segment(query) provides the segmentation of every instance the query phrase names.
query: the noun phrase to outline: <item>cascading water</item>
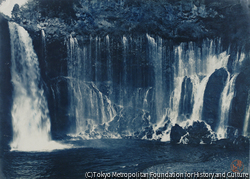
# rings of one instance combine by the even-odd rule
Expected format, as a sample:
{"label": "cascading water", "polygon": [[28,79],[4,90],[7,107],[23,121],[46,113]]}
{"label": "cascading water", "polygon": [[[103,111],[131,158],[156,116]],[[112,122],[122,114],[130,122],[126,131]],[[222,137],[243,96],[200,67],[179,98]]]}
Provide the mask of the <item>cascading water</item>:
{"label": "cascading water", "polygon": [[[216,131],[218,139],[226,138],[227,136],[227,131],[229,115],[232,101],[235,94],[235,85],[238,74],[239,76],[240,67],[242,66],[242,62],[243,62],[245,58],[245,54],[243,53],[239,54],[239,52],[237,52],[236,58],[233,62],[232,66],[232,70],[231,74],[230,74],[227,69],[228,76],[225,87],[224,88],[221,95],[220,102],[220,122],[218,126]],[[245,128],[246,126],[244,124],[244,128],[243,131]],[[246,111],[246,115],[247,117],[247,113]],[[243,132],[244,135],[244,130]]]}
{"label": "cascading water", "polygon": [[[78,45],[77,39],[70,36],[69,41],[67,45],[68,49],[68,77],[65,79],[68,80],[68,88],[70,101],[69,110],[70,118],[75,119],[76,125],[75,133],[80,134],[85,138],[89,138],[89,136],[85,135],[86,130],[88,134],[95,133],[94,129],[100,124],[104,124],[113,119],[116,113],[109,99],[101,92],[93,81],[91,81],[92,76],[88,74],[92,74],[92,65],[90,59],[92,59],[91,48],[92,48],[91,43],[88,47],[84,47],[82,51]],[[101,76],[99,75],[98,66],[99,55],[98,50],[100,47],[99,43],[100,39],[96,37],[94,41],[92,38],[89,40],[95,44],[94,67],[94,81],[98,81]],[[97,135],[93,138],[99,138]]]}
{"label": "cascading water", "polygon": [[249,128],[250,124],[249,126],[250,114],[250,90],[248,93],[248,98],[246,111],[244,125],[243,131],[243,135],[247,137],[248,136],[250,136],[250,126]]}
{"label": "cascading water", "polygon": [[225,68],[227,65],[229,55],[226,54],[226,52],[216,52],[212,50],[216,48],[216,46],[220,46],[220,42],[218,42],[219,44],[214,44],[214,42],[210,40],[210,44],[211,45],[207,46],[203,43],[203,52],[201,53],[205,53],[204,52],[208,54],[203,61],[203,65],[200,69],[199,66],[194,67],[201,73],[201,75],[205,76],[201,81],[200,83],[194,85],[196,89],[196,93],[193,95],[195,96],[194,105],[191,118],[192,121],[201,120],[202,120],[202,116],[203,102],[205,89],[210,76],[211,76],[216,69]]}
{"label": "cascading water", "polygon": [[[42,40],[43,51],[47,50],[46,49],[46,37],[45,32],[42,28],[41,32]],[[45,52],[44,51],[44,53],[45,53]]]}
{"label": "cascading water", "polygon": [[156,110],[156,121],[153,122],[157,122],[162,121],[163,113],[164,96],[165,96],[163,92],[163,77],[162,58],[163,54],[162,49],[162,40],[159,36],[158,39],[158,41],[151,37],[147,34],[147,38],[149,42],[149,58],[151,59],[154,66],[155,84],[154,88],[155,90],[155,98],[154,98]]}
{"label": "cascading water", "polygon": [[[175,54],[174,73],[174,83],[173,91],[171,95],[169,104],[170,108],[167,110],[169,114],[168,115],[171,120],[171,125],[167,129],[166,135],[161,136],[164,141],[170,140],[170,133],[171,127],[177,123],[181,126],[184,127],[191,125],[195,121],[202,120],[202,114],[204,94],[209,78],[214,72],[217,69],[221,68],[226,67],[229,56],[224,52],[222,53],[219,48],[215,51],[216,47],[220,47],[220,41],[215,42],[212,40],[206,41],[203,43],[201,48],[196,46],[193,42],[187,44],[183,43],[174,49]],[[181,99],[182,93],[191,89],[182,89],[182,84],[185,79],[185,77],[189,78],[191,82],[192,86],[192,91],[188,93],[193,95],[188,98],[190,102],[184,105],[190,105],[192,109],[191,113],[186,114],[179,110],[180,105],[183,105]],[[183,94],[183,97],[186,99],[188,94]],[[161,127],[165,124],[163,123],[157,126]]]}
{"label": "cascading water", "polygon": [[[149,139],[160,139],[163,141],[170,141],[170,132],[173,125],[178,124],[184,128],[192,125],[194,121],[203,121],[204,97],[208,82],[213,74],[219,69],[223,69],[227,70],[229,56],[227,52],[222,52],[220,40],[204,40],[202,44],[198,46],[195,42],[182,43],[178,46],[173,47],[173,50],[167,46],[165,41],[159,37],[154,38],[147,34],[146,37],[135,38],[123,36],[120,38],[120,42],[116,42],[112,37],[108,35],[103,38],[99,37],[90,37],[89,44],[85,44],[82,49],[78,44],[76,38],[70,37],[68,43],[68,81],[70,103],[69,112],[72,119],[76,121],[76,134],[79,134],[85,138],[98,138],[116,136],[129,136],[137,135]],[[221,129],[226,130],[228,114],[230,110],[230,105],[234,92],[234,86],[237,76],[239,68],[239,63],[231,65],[233,70],[232,75],[228,73],[228,78],[223,87],[218,111],[220,111],[220,120],[216,121],[218,129],[217,134],[220,134]],[[245,59],[242,55],[238,57],[240,63]],[[120,49],[121,54],[117,54],[116,49]],[[167,87],[166,83],[168,80],[171,84]],[[212,130],[208,124],[207,129]],[[134,126],[140,126],[139,129]],[[142,132],[144,127],[146,131]],[[120,70],[116,71],[119,66]],[[137,58],[141,58],[139,62]],[[164,132],[158,132],[164,130]]]}
{"label": "cascading water", "polygon": [[231,104],[232,100],[234,96],[235,82],[238,74],[235,74],[230,80],[230,74],[228,71],[228,78],[224,89],[221,95],[220,104],[221,107],[220,112],[220,122],[219,126],[217,130],[218,139],[225,138],[226,138],[227,128],[228,121]]}
{"label": "cascading water", "polygon": [[12,62],[11,70],[13,89],[13,99],[12,114],[13,136],[13,140],[10,145],[12,150],[27,151],[40,151],[58,149],[64,148],[66,147],[55,142],[51,141],[50,134],[50,122],[49,113],[46,100],[44,94],[44,90],[40,87],[40,71],[39,66],[38,59],[33,49],[32,41],[27,32],[21,27],[14,23],[10,22],[9,24],[11,45],[11,64]]}

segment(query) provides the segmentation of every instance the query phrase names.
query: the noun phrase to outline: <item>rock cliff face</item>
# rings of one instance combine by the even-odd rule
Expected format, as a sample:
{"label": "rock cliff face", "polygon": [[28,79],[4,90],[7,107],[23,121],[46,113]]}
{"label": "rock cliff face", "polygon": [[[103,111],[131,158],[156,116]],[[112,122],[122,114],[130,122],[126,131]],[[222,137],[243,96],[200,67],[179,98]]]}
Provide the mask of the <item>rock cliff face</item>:
{"label": "rock cliff face", "polygon": [[214,74],[210,76],[204,95],[204,101],[203,114],[203,119],[210,125],[212,129],[215,129],[217,127],[219,119],[221,118],[220,113],[220,97],[225,85],[226,81],[228,75],[225,69],[220,69],[216,71],[215,70]]}
{"label": "rock cliff face", "polygon": [[11,140],[12,132],[11,115],[12,95],[11,90],[12,92],[11,77],[10,71],[11,59],[10,43],[9,36],[8,21],[2,16],[0,14],[0,77],[0,85],[0,116],[1,120],[0,127],[0,145],[1,143],[0,151],[7,146],[7,141]]}
{"label": "rock cliff face", "polygon": [[[246,117],[250,84],[248,82],[250,77],[249,73],[250,27],[250,7],[247,0],[223,0],[219,1],[207,0],[162,0],[158,1],[148,0],[111,0],[107,1],[97,0],[33,0],[14,12],[12,20],[24,27],[29,33],[33,40],[34,48],[39,58],[40,68],[50,112],[52,133],[54,138],[64,134],[73,133],[81,134],[88,133],[92,138],[104,137],[112,137],[109,133],[123,137],[131,136],[142,138],[166,139],[174,122],[194,118],[206,121],[216,131],[221,124],[220,120],[222,111],[222,94],[227,85],[230,86],[230,79],[235,78],[235,93],[233,90],[232,105],[227,107],[227,115],[228,125],[237,129],[243,134]],[[217,70],[209,72],[206,66],[213,66],[214,59],[222,56],[224,51],[229,58],[226,65],[218,66]],[[196,91],[203,79],[209,79],[204,89],[204,100],[199,104],[196,100]],[[196,116],[194,108],[201,109]],[[7,23],[3,26],[7,29]]]}

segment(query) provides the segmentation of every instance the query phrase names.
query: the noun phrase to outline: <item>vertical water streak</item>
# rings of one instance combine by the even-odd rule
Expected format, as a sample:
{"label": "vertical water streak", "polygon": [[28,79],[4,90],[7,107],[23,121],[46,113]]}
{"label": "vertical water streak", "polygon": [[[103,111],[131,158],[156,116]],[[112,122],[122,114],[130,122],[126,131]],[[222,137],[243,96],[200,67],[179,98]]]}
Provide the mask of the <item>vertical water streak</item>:
{"label": "vertical water streak", "polygon": [[248,92],[248,98],[247,102],[246,111],[244,123],[243,132],[243,136],[248,137],[250,136],[250,129],[249,125],[250,126],[249,122],[250,118],[250,89]]}
{"label": "vertical water streak", "polygon": [[50,141],[50,121],[48,108],[46,99],[44,95],[44,91],[40,85],[40,72],[38,59],[33,49],[32,41],[27,31],[23,28],[15,23],[10,22],[9,24],[11,45],[11,72],[13,88],[13,103],[12,110],[13,140],[10,145],[12,150],[29,151],[52,150],[55,148],[60,148],[63,146],[58,145],[54,142]]}
{"label": "vertical water streak", "polygon": [[173,86],[173,90],[170,96],[169,107],[170,105],[169,116],[173,125],[177,122],[177,120],[179,112],[179,104],[181,96],[181,88],[182,82],[185,76],[184,75],[183,71],[179,70],[181,69],[185,69],[183,68],[182,53],[182,49],[181,45],[176,48],[174,48],[175,63],[174,66],[174,77]]}
{"label": "vertical water streak", "polygon": [[107,71],[108,77],[107,75],[107,79],[110,83],[112,80],[112,72],[113,74],[112,66],[111,55],[110,40],[109,35],[107,35],[106,38],[107,51],[108,55],[107,53],[108,56],[106,57],[108,58],[107,63]]}
{"label": "vertical water streak", "polygon": [[159,36],[157,42],[154,38],[150,37],[148,34],[146,35],[149,43],[149,56],[152,61],[154,67],[155,83],[155,100],[156,116],[156,120],[154,121],[158,122],[162,120],[164,107],[163,105],[164,101],[164,95],[162,87],[163,87],[163,79],[162,58],[162,40]]}
{"label": "vertical water streak", "polygon": [[[70,36],[67,43],[68,63],[68,76],[65,78],[68,82],[68,95],[70,104],[68,109],[71,122],[75,122],[75,133],[80,135],[87,139],[91,138],[92,133],[96,133],[94,134],[96,138],[100,138],[101,135],[95,135],[97,133],[102,131],[95,130],[95,128],[108,122],[114,119],[116,112],[110,99],[104,94],[100,91],[98,87],[102,77],[100,72],[101,72],[100,60],[101,38],[97,37],[93,39],[90,36],[90,44],[85,46],[82,48],[79,47],[77,39]],[[107,35],[106,40],[108,51],[108,68],[107,66],[108,74],[108,80],[112,81],[112,66],[110,53],[109,40]],[[94,55],[93,61],[91,63],[92,57],[92,52]],[[92,49],[92,44],[94,44],[94,49]],[[89,75],[92,71],[93,69],[93,74]]]}
{"label": "vertical water streak", "polygon": [[107,115],[109,118],[109,122],[113,121],[113,120],[117,114],[116,111],[113,106],[111,101],[110,100],[107,96],[105,96],[105,100],[108,105],[107,106],[107,111],[108,115]]}
{"label": "vertical water streak", "polygon": [[236,58],[233,62],[232,67],[232,73],[239,73],[240,71],[240,69],[242,65],[242,63],[245,59],[245,55],[246,54],[237,52]]}
{"label": "vertical water streak", "polygon": [[98,39],[100,38],[96,37],[95,40],[95,65],[94,63],[95,69],[95,81],[97,84],[98,80],[98,73],[100,69],[98,67],[98,51],[99,53],[98,44]]}
{"label": "vertical water streak", "polygon": [[70,34],[69,40],[67,44],[67,51],[68,55],[67,66],[67,73],[69,80],[69,84],[68,91],[69,95],[68,96],[70,105],[69,106],[69,114],[70,120],[73,120],[75,113],[75,109],[73,104],[75,104],[76,97],[75,99],[74,96],[74,90],[78,88],[76,87],[75,89],[75,84],[77,84],[73,81],[75,80],[74,77],[76,72],[75,65],[76,61],[74,60],[76,59],[75,56],[75,40]]}
{"label": "vertical water streak", "polygon": [[203,57],[205,62],[206,66],[203,66],[201,72],[205,76],[196,88],[197,90],[195,94],[194,93],[195,97],[194,103],[193,110],[191,118],[192,121],[201,120],[202,120],[202,116],[203,102],[204,95],[207,83],[210,77],[216,69],[225,68],[226,68],[229,56],[229,55],[226,54],[226,52],[221,53],[218,55],[216,54],[214,49],[215,49],[213,42],[214,41],[211,41],[209,46],[207,47],[204,43],[203,46],[203,53],[208,54],[207,56]]}
{"label": "vertical water streak", "polygon": [[82,79],[85,83],[88,79],[87,76],[89,68],[88,65],[89,67],[88,63],[87,48],[86,46],[84,47],[83,48],[82,56],[83,60],[82,64],[83,66],[82,72],[83,76],[82,74]]}
{"label": "vertical water streak", "polygon": [[203,107],[203,103],[204,95],[208,80],[209,80],[210,75],[207,76],[203,79],[199,85],[198,89],[197,87],[197,93],[196,91],[195,97],[193,109],[191,118],[193,122],[194,121],[201,120],[202,111]]}
{"label": "vertical water streak", "polygon": [[143,108],[144,110],[148,110],[149,112],[150,108],[149,110],[148,97],[149,92],[152,88],[153,87],[149,87],[146,91],[143,101]]}
{"label": "vertical water streak", "polygon": [[44,58],[45,58],[46,54],[46,37],[45,32],[42,28],[41,32],[42,38],[42,46]]}
{"label": "vertical water streak", "polygon": [[230,74],[228,71],[228,76],[225,87],[224,88],[221,95],[220,104],[221,110],[220,108],[220,113],[219,118],[220,116],[220,122],[217,131],[218,139],[225,138],[226,138],[227,127],[229,115],[231,105],[233,97],[234,97],[234,92],[236,79],[238,75],[239,74],[234,74],[230,80]]}
{"label": "vertical water streak", "polygon": [[79,50],[77,39],[70,36],[69,40],[67,44],[68,62],[67,66],[68,78],[68,88],[69,108],[69,115],[71,122],[75,121],[75,128],[76,132],[79,132],[79,127],[77,126],[82,126],[82,120],[81,120],[84,107],[82,90],[81,89],[81,76],[82,66],[80,54],[80,48]]}
{"label": "vertical water streak", "polygon": [[97,110],[100,109],[101,115],[101,119],[100,124],[104,124],[104,123],[108,122],[108,121],[105,110],[106,107],[104,103],[104,99],[105,99],[103,95],[93,83],[93,88],[94,88],[99,100],[96,102],[100,105],[97,106]]}
{"label": "vertical water streak", "polygon": [[[174,48],[175,57],[174,68],[174,89],[170,97],[170,116],[172,125],[178,122],[179,114],[179,106],[182,90],[182,83],[185,76],[190,78],[193,86],[192,92],[192,96],[190,103],[194,104],[193,105],[192,114],[187,122],[189,121],[189,125],[191,125],[193,121],[201,120],[202,111],[203,107],[203,102],[204,94],[209,78],[213,73],[217,69],[224,67],[226,67],[229,56],[224,52],[222,53],[219,49],[216,53],[216,47],[221,45],[219,40],[217,44],[212,40],[205,40],[203,43],[201,48],[196,46],[193,42],[186,43],[182,43],[178,46]],[[185,121],[179,124],[184,126],[187,125]],[[183,119],[179,120],[182,121]]]}
{"label": "vertical water streak", "polygon": [[125,105],[127,101],[126,102],[127,91],[126,86],[127,88],[127,76],[128,78],[127,71],[127,61],[128,45],[128,40],[124,35],[123,37],[123,41],[122,39],[123,45],[123,77],[122,82],[123,80],[123,91],[122,104],[120,105],[124,106]]}

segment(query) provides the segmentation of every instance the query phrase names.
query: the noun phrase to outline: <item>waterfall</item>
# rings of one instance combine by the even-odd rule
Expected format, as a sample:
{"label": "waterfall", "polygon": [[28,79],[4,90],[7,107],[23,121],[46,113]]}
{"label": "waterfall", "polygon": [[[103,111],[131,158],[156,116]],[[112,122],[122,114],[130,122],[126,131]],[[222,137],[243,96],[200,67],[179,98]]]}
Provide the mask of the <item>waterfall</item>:
{"label": "waterfall", "polygon": [[[75,133],[80,135],[84,138],[101,138],[104,136],[116,134],[122,136],[132,135],[140,133],[141,127],[151,127],[153,132],[152,138],[164,141],[170,140],[170,132],[173,125],[178,124],[184,128],[192,125],[194,121],[206,121],[204,114],[204,98],[208,83],[213,80],[212,75],[222,68],[227,71],[229,56],[228,52],[222,51],[220,39],[211,40],[207,39],[200,44],[194,42],[182,43],[174,47],[166,41],[159,37],[153,37],[148,34],[136,38],[125,36],[119,37],[120,41],[109,35],[102,37],[90,37],[89,43],[84,43],[83,48],[79,45],[77,39],[70,36],[67,43],[68,53],[68,76],[65,78],[68,82],[69,100],[69,114],[72,124],[75,123]],[[235,80],[245,57],[243,53],[237,53],[237,60],[232,63],[232,74],[228,73],[228,78],[220,93],[221,97],[218,109],[220,120],[214,122],[224,130],[227,125],[227,120],[234,91]],[[164,132],[156,132],[164,128]],[[137,132],[136,126],[140,126]],[[143,138],[151,138],[144,135]],[[211,130],[210,125],[206,126]]]}
{"label": "waterfall", "polygon": [[162,55],[163,55],[162,48],[162,40],[159,36],[157,42],[154,38],[150,37],[147,33],[147,38],[149,42],[149,57],[152,61],[154,67],[155,83],[154,90],[155,88],[155,98],[156,116],[156,122],[162,121],[164,104],[163,100],[164,100],[163,85],[163,77],[162,60],[163,62]]}
{"label": "waterfall", "polygon": [[[225,87],[224,88],[221,95],[220,102],[220,122],[218,126],[216,131],[218,139],[226,138],[227,136],[227,131],[229,115],[233,98],[235,94],[235,85],[237,77],[239,74],[242,63],[245,59],[245,55],[246,54],[237,52],[236,56],[236,60],[235,58],[232,65],[232,70],[231,75],[227,70],[228,76]],[[245,118],[246,116],[245,123],[247,120],[248,110],[246,110],[246,113]],[[245,124],[244,123],[243,132],[244,135],[244,129],[246,129],[247,128]]]}
{"label": "waterfall", "polygon": [[[101,69],[99,60],[100,58],[100,43],[101,39],[98,37],[94,38],[94,40],[90,37],[90,44],[86,46],[82,49],[79,47],[77,39],[70,36],[68,40],[67,46],[68,58],[68,75],[65,79],[68,81],[69,105],[69,113],[71,122],[75,124],[75,129],[72,129],[72,133],[80,134],[83,137],[88,139],[89,137],[88,134],[94,133],[95,128],[99,125],[104,125],[113,120],[113,119],[116,114],[116,112],[109,98],[99,90],[98,83],[101,78]],[[93,64],[91,63],[92,55],[92,43],[94,43],[94,59]],[[94,79],[93,76],[88,74],[94,71]],[[84,133],[88,133],[87,135]]]}
{"label": "waterfall", "polygon": [[42,28],[41,32],[42,40],[42,44],[44,51],[46,48],[46,37],[45,32]]}
{"label": "waterfall", "polygon": [[250,119],[250,90],[248,93],[248,99],[247,104],[245,117],[243,131],[243,136],[249,137],[250,133],[249,121]]}
{"label": "waterfall", "polygon": [[44,91],[41,86],[40,73],[38,58],[33,49],[32,41],[27,31],[15,23],[10,22],[9,24],[11,45],[11,64],[12,62],[11,71],[11,79],[13,86],[13,104],[11,113],[12,115],[13,135],[13,139],[10,145],[12,150],[27,151],[40,151],[57,149],[64,148],[64,146],[55,142],[51,141],[50,134],[50,121],[48,108],[46,99],[44,95]]}
{"label": "waterfall", "polygon": [[[195,97],[193,110],[191,118],[192,121],[201,120],[202,120],[202,114],[203,104],[204,94],[206,87],[208,81],[210,76],[211,76],[216,69],[225,68],[226,68],[229,56],[226,52],[220,52],[219,55],[215,55],[217,54],[212,50],[215,48],[215,45],[213,41],[211,41],[209,46],[208,47],[204,45],[205,47],[203,50],[203,54],[206,49],[208,53],[208,56],[204,58],[205,62],[202,63],[207,65],[203,66],[203,69],[199,69],[200,72],[205,76],[200,83],[196,87],[196,92],[194,95]],[[218,45],[220,48],[220,43]]]}
{"label": "waterfall", "polygon": [[[171,126],[170,124],[165,135],[161,136],[164,141],[170,140],[169,134],[171,127],[177,123],[182,127],[186,127],[193,124],[193,122],[198,120],[202,120],[202,114],[204,95],[207,84],[210,77],[216,69],[226,68],[229,56],[226,52],[222,52],[220,48],[220,40],[206,40],[202,43],[202,47],[198,47],[195,43],[191,42],[187,43],[182,43],[178,46],[174,48],[174,56],[175,60],[173,65],[174,69],[174,73],[173,90],[170,96],[169,109],[166,110],[171,121]],[[180,101],[181,97],[182,89],[182,84],[184,81],[185,77],[190,77],[193,88],[192,90],[189,104],[192,105],[192,111],[191,116],[183,116],[179,114]],[[164,126],[166,122],[162,122],[155,128],[159,128]]]}
{"label": "waterfall", "polygon": [[217,132],[218,139],[225,138],[226,138],[227,128],[228,121],[231,104],[232,100],[234,96],[234,92],[236,79],[238,75],[238,74],[233,75],[233,76],[230,80],[230,74],[228,71],[228,76],[226,84],[223,91],[222,92],[220,102],[221,109],[220,110],[220,122],[218,127]]}
{"label": "waterfall", "polygon": [[[127,85],[127,61],[128,45],[128,40],[124,35],[122,40],[123,46],[123,71],[124,73],[122,81],[124,87],[128,86]],[[125,99],[127,95],[127,90],[121,89],[121,93],[123,90],[123,93],[121,105],[124,106],[126,103],[126,99]]]}
{"label": "waterfall", "polygon": [[203,105],[204,94],[208,80],[209,80],[210,75],[209,75],[205,77],[200,83],[197,89],[197,91],[195,95],[195,97],[192,115],[191,117],[192,121],[194,121],[201,120],[202,116],[201,118],[202,113]]}
{"label": "waterfall", "polygon": [[174,90],[170,101],[173,121],[177,122],[181,92],[182,92],[181,88],[184,77],[186,76],[190,78],[193,85],[192,93],[194,101],[191,103],[194,103],[192,113],[190,119],[194,121],[197,120],[201,120],[201,117],[203,105],[203,100],[204,94],[208,80],[215,70],[224,67],[226,67],[228,58],[229,56],[224,52],[219,51],[216,53],[214,49],[218,46],[220,46],[220,42],[215,42],[212,40],[208,41],[203,41],[202,48],[198,48],[193,42],[187,44],[183,43],[179,45],[179,46],[175,48],[174,81]]}
{"label": "waterfall", "polygon": [[111,55],[110,40],[109,35],[107,35],[106,38],[107,52],[108,50],[107,54],[108,52],[107,57],[107,68],[108,66],[107,71],[107,81],[110,82],[112,81],[113,72],[112,67]]}

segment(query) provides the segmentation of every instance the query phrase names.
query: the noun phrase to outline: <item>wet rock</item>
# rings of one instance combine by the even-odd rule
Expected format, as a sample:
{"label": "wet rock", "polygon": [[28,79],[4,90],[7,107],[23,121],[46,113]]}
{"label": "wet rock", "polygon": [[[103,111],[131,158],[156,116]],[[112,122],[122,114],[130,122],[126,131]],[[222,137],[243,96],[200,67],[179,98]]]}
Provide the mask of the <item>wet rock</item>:
{"label": "wet rock", "polygon": [[[125,137],[130,136],[134,134],[136,138],[141,138],[146,135],[148,138],[152,138],[153,133],[153,129],[152,126],[149,126],[149,115],[147,112],[145,115],[145,111],[138,110],[134,110],[134,108],[129,108],[131,107],[125,109],[121,109],[120,114],[117,115],[109,124],[108,130],[111,132],[117,133],[121,135],[121,137]],[[120,112],[118,110],[117,114],[118,113]]]}
{"label": "wet rock", "polygon": [[167,121],[164,126],[159,128],[156,132],[156,135],[160,135],[161,134],[165,131],[166,131],[168,127],[170,124],[171,123],[169,118],[166,119],[168,120],[165,119],[166,122]]}
{"label": "wet rock", "polygon": [[191,115],[193,107],[193,99],[192,101],[193,95],[192,96],[193,90],[192,92],[193,88],[193,85],[190,78],[186,77],[183,79],[182,86],[181,97],[180,101],[179,110],[179,114],[182,114],[187,116]]}
{"label": "wet rock", "polygon": [[0,117],[0,154],[1,156],[2,149],[5,148],[9,148],[9,143],[12,139],[12,118],[11,114],[12,104],[12,91],[13,91],[12,87],[10,67],[11,65],[11,51],[10,36],[9,31],[8,22],[2,14],[0,12],[0,66]]}
{"label": "wet rock", "polygon": [[187,132],[190,134],[187,137],[188,140],[188,144],[193,144],[197,145],[200,144],[201,141],[206,144],[210,144],[212,139],[211,138],[211,134],[209,130],[207,128],[206,124],[203,122],[196,121],[198,122],[194,122],[193,125],[188,127]]}
{"label": "wet rock", "polygon": [[239,134],[242,135],[243,133],[243,129],[245,118],[247,107],[247,102],[249,97],[250,81],[250,72],[248,71],[243,71],[245,72],[241,72],[237,77],[235,84],[235,95],[232,101],[232,109],[230,114],[228,123],[229,125],[238,129],[239,129]]}
{"label": "wet rock", "polygon": [[175,144],[179,142],[182,136],[186,134],[186,131],[181,127],[177,124],[176,125],[172,127],[170,135],[170,142]]}
{"label": "wet rock", "polygon": [[145,130],[147,139],[152,139],[153,133],[154,133],[153,128],[151,125],[150,127],[146,127]]}
{"label": "wet rock", "polygon": [[207,83],[206,89],[205,89],[203,105],[202,119],[205,121],[211,126],[212,130],[216,130],[215,129],[219,122],[219,118],[220,100],[221,94],[224,88],[228,75],[225,69],[223,68],[216,70],[210,77]]}

